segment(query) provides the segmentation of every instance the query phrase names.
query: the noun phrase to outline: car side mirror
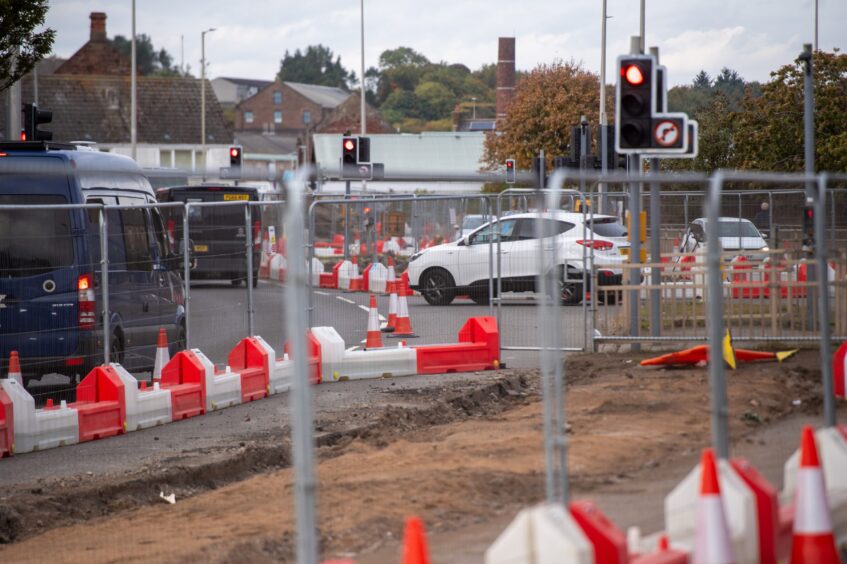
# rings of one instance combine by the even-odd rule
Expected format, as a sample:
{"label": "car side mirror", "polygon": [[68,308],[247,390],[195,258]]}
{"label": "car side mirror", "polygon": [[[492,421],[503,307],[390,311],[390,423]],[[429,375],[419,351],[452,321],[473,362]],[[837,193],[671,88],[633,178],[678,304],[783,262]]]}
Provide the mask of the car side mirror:
{"label": "car side mirror", "polygon": [[459,243],[460,246],[469,246],[469,235],[463,235]]}

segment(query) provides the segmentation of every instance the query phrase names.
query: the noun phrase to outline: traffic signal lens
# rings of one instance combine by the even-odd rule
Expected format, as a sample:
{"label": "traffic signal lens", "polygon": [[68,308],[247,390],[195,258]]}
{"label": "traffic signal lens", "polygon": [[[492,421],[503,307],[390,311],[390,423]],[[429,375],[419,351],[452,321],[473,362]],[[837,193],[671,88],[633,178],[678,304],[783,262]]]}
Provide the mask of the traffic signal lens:
{"label": "traffic signal lens", "polygon": [[344,141],[344,148],[346,151],[350,151],[354,150],[355,146],[354,142],[349,139]]}
{"label": "traffic signal lens", "polygon": [[514,163],[511,161],[507,161],[506,163],[506,167],[509,169],[511,169],[514,167]]}
{"label": "traffic signal lens", "polygon": [[239,150],[236,148],[231,148],[230,150],[230,154],[231,158],[237,158],[239,155]]}
{"label": "traffic signal lens", "polygon": [[627,94],[622,97],[622,106],[626,113],[632,116],[637,116],[643,113],[645,109],[643,97],[632,94]]}
{"label": "traffic signal lens", "polygon": [[627,123],[621,127],[621,135],[628,145],[633,146],[637,146],[642,143],[644,137],[644,133],[641,127],[633,123]]}
{"label": "traffic signal lens", "polygon": [[626,80],[629,84],[635,86],[639,86],[644,83],[644,76],[640,67],[637,65],[632,64],[625,68],[623,73]]}

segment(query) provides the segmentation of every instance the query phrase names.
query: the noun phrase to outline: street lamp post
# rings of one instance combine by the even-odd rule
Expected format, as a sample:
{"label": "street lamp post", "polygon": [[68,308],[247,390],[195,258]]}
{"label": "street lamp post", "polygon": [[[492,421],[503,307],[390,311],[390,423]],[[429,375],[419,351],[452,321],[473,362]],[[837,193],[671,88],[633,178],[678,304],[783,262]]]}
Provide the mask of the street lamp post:
{"label": "street lamp post", "polygon": [[476,120],[476,102],[478,98],[476,97],[471,97],[472,105],[472,120]]}
{"label": "street lamp post", "polygon": [[205,34],[215,31],[215,28],[210,28],[201,32],[201,152],[203,163],[203,178],[205,181],[206,157],[206,150],[205,146],[206,142],[206,134],[205,127],[206,123],[205,116],[205,70],[206,66],[205,51]]}
{"label": "street lamp post", "polygon": [[366,112],[365,89],[365,64],[364,41],[364,0],[360,0],[361,24],[361,78],[360,99],[361,121],[361,134],[366,136]]}
{"label": "street lamp post", "polygon": [[131,49],[131,128],[131,155],[133,159],[137,159],[137,91],[136,76],[137,72],[136,37],[136,1],[132,0],[132,26]]}

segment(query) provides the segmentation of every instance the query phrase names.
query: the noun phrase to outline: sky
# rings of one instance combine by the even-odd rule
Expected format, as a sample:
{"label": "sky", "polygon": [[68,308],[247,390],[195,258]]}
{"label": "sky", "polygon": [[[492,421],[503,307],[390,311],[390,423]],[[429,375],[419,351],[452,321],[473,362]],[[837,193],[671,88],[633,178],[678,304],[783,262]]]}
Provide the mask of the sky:
{"label": "sky", "polygon": [[[519,70],[529,70],[542,63],[574,59],[596,73],[600,70],[602,1],[558,0],[364,0],[366,67],[377,66],[380,52],[400,46],[412,47],[434,61],[462,63],[472,69],[497,61],[497,37],[516,37],[516,63]],[[155,48],[165,48],[180,64],[183,43],[185,64],[199,77],[202,30],[216,28],[206,36],[207,77],[224,76],[273,80],[285,52],[320,43],[340,54],[343,66],[360,73],[360,3],[353,0],[136,0],[136,31],[151,36]],[[805,43],[814,43],[814,0],[646,0],[646,45],[660,48],[660,62],[667,66],[671,85],[688,84],[702,68],[714,77],[722,67],[732,68],[747,80],[767,81],[771,72],[794,59]],[[89,37],[89,12],[106,11],[108,36],[131,35],[131,0],[53,0],[45,24],[57,31],[53,54],[70,57]],[[607,0],[607,83],[613,83],[615,57],[629,51],[630,36],[639,34],[639,0]],[[847,2],[843,0],[819,0],[819,48],[828,51],[847,48]]]}

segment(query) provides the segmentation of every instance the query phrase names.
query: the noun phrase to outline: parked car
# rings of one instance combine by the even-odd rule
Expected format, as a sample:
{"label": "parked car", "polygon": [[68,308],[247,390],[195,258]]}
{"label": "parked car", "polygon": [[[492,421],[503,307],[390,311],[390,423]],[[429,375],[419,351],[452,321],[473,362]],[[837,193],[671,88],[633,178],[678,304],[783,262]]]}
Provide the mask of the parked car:
{"label": "parked car", "polygon": [[[718,222],[718,237],[723,251],[729,254],[728,258],[744,255],[748,260],[764,260],[767,256],[768,246],[766,241],[760,232],[752,222],[746,219],[729,217],[719,217]],[[705,251],[705,244],[711,233],[705,218],[698,218],[691,222],[680,240],[680,253],[692,253]]]}
{"label": "parked car", "polygon": [[[155,203],[154,191],[136,163],[127,157],[56,143],[30,142],[0,142],[0,205],[45,206],[37,209],[0,209],[0,374],[6,374],[10,351],[18,351],[25,383],[53,372],[78,379],[103,362],[104,339],[111,340],[111,359],[135,371],[150,370],[154,362],[158,331],[165,328],[174,353],[185,345],[185,314],[182,282],[178,274],[182,260],[171,248],[158,210],[142,206]],[[103,204],[129,207],[107,210],[108,242],[109,332],[104,332],[99,208],[90,209],[53,207],[72,204]]]}
{"label": "parked car", "polygon": [[[190,274],[191,280],[206,279],[229,279],[234,287],[247,280],[246,242],[248,237],[252,244],[253,288],[258,285],[258,272],[260,264],[262,212],[259,206],[251,206],[252,220],[249,229],[246,224],[244,206],[238,205],[223,205],[219,206],[189,206],[189,239],[193,247],[194,264]],[[259,201],[260,196],[258,188],[220,185],[200,185],[159,188],[156,193],[159,202],[177,202],[194,203]],[[173,241],[182,240],[183,222],[183,208],[163,208],[169,238]]]}
{"label": "parked car", "polygon": [[487,216],[474,214],[464,215],[461,226],[457,233],[456,240],[460,240],[464,236],[468,235],[481,226],[487,221]]}
{"label": "parked car", "polygon": [[550,227],[555,236],[543,239],[545,245],[558,245],[559,286],[557,293],[565,304],[579,304],[584,296],[583,280],[584,264],[591,268],[591,247],[594,252],[594,264],[598,267],[598,285],[616,285],[622,282],[622,264],[627,261],[630,245],[625,227],[613,216],[597,215],[590,219],[579,213],[556,211],[551,217],[534,212],[515,214],[484,225],[457,241],[429,248],[413,255],[408,266],[409,282],[412,288],[421,292],[430,305],[448,305],[459,295],[469,295],[476,303],[487,303],[489,299],[489,241],[495,245],[494,277],[497,277],[496,246],[499,239],[500,246],[500,273],[503,291],[518,292],[536,292],[536,277],[542,273],[543,265],[538,256],[539,240],[536,235],[536,222],[552,222]]}

